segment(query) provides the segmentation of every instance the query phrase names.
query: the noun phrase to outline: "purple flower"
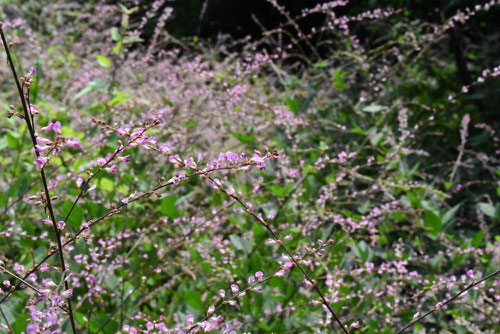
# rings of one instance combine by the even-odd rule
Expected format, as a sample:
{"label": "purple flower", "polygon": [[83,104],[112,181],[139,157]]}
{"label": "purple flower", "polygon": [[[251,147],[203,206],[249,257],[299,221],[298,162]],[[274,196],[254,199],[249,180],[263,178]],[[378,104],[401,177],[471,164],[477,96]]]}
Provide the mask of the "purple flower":
{"label": "purple flower", "polygon": [[36,334],[38,331],[38,326],[34,324],[29,324],[26,329],[26,333],[29,334]]}
{"label": "purple flower", "polygon": [[154,329],[154,324],[150,321],[149,320],[146,324],[146,328],[150,331]]}
{"label": "purple flower", "polygon": [[232,284],[231,287],[231,289],[233,293],[237,293],[239,290],[239,289],[238,285],[234,284]]}
{"label": "purple flower", "polygon": [[52,222],[48,216],[47,219],[42,219],[42,220],[44,224],[52,226]]}
{"label": "purple flower", "polygon": [[285,272],[281,269],[277,271],[274,276],[278,276],[279,277],[285,276]]}
{"label": "purple flower", "polygon": [[474,279],[474,274],[473,270],[468,270],[466,273],[468,277],[469,277],[473,279]]}
{"label": "purple flower", "polygon": [[52,130],[53,131],[57,134],[61,135],[62,134],[61,129],[61,123],[58,121],[54,123],[51,123],[45,127],[41,128],[40,131],[48,131]]}
{"label": "purple flower", "polygon": [[69,289],[61,293],[61,296],[65,298],[71,298],[73,294],[73,289]]}
{"label": "purple flower", "polygon": [[259,271],[255,273],[255,277],[257,277],[259,281],[262,280],[263,274],[261,271]]}
{"label": "purple flower", "polygon": [[32,66],[31,66],[29,70],[28,75],[30,77],[34,75],[36,71],[36,68]]}
{"label": "purple flower", "polygon": [[36,161],[32,163],[36,166],[41,169],[42,169],[45,164],[47,163],[48,159],[44,157],[40,156],[41,157],[38,157]]}

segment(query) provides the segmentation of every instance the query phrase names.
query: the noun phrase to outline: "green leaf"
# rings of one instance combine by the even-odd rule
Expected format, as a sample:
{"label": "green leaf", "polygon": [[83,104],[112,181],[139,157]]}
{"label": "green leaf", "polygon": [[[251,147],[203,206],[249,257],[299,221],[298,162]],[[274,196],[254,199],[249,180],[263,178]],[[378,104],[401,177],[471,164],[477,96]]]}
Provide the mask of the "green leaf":
{"label": "green leaf", "polygon": [[255,141],[255,137],[253,136],[248,135],[240,133],[232,133],[232,136],[239,140],[240,142],[245,143],[252,143]]}
{"label": "green leaf", "polygon": [[446,212],[442,217],[442,223],[445,224],[452,220],[460,206],[460,203],[459,203]]}
{"label": "green leaf", "polygon": [[230,235],[229,238],[231,242],[236,249],[241,250],[247,254],[250,252],[250,248],[248,242],[246,241],[247,240],[236,235]]}
{"label": "green leaf", "polygon": [[114,41],[120,41],[122,37],[121,36],[117,28],[115,27],[114,26],[111,30],[111,36]]}
{"label": "green leaf", "polygon": [[478,205],[481,211],[488,216],[492,218],[494,218],[496,214],[495,213],[495,209],[492,204],[488,203],[479,203]]}
{"label": "green leaf", "polygon": [[334,88],[340,91],[344,91],[345,87],[345,83],[342,77],[342,75],[345,73],[338,69],[337,69],[334,74]]}
{"label": "green leaf", "polygon": [[481,246],[483,241],[484,233],[485,232],[481,230],[475,235],[471,243],[473,247],[477,248]]}
{"label": "green leaf", "polygon": [[99,186],[99,188],[107,192],[111,192],[113,190],[114,186],[114,182],[106,178],[101,178]]}
{"label": "green leaf", "polygon": [[90,82],[72,98],[72,102],[76,101],[78,99],[84,95],[92,91],[97,89],[99,90],[104,89],[105,85],[105,81],[103,80],[98,79]]}
{"label": "green leaf", "polygon": [[436,240],[438,235],[441,231],[442,227],[442,222],[439,216],[438,216],[430,210],[426,210],[424,213],[424,225],[427,229],[427,234],[434,240]]}
{"label": "green leaf", "polygon": [[111,63],[111,59],[110,59],[106,57],[101,55],[97,55],[97,60],[100,65],[105,68],[106,68],[110,67]]}
{"label": "green leaf", "polygon": [[165,215],[171,219],[174,219],[180,216],[180,214],[176,206],[177,196],[175,195],[171,195],[167,197],[166,197],[161,200],[161,213]]}
{"label": "green leaf", "polygon": [[204,311],[204,304],[201,299],[202,298],[202,294],[200,292],[192,290],[184,290],[183,293],[183,301],[188,305],[199,311]]}
{"label": "green leaf", "polygon": [[385,133],[383,132],[378,132],[380,133],[375,133],[374,135],[370,137],[370,142],[372,145],[373,146],[378,146],[382,140],[385,136]]}
{"label": "green leaf", "polygon": [[371,105],[363,108],[362,111],[369,113],[377,113],[381,111],[386,109],[386,107],[385,106],[377,105]]}
{"label": "green leaf", "polygon": [[[67,224],[72,227],[76,229],[80,227],[83,220],[84,214],[84,213],[80,205],[77,204],[73,209],[67,221]],[[72,206],[73,202],[74,201],[68,200],[66,202],[65,200],[63,207],[64,215],[66,216],[69,212]]]}
{"label": "green leaf", "polygon": [[121,41],[119,41],[110,53],[112,55],[119,53],[123,47],[123,42]]}

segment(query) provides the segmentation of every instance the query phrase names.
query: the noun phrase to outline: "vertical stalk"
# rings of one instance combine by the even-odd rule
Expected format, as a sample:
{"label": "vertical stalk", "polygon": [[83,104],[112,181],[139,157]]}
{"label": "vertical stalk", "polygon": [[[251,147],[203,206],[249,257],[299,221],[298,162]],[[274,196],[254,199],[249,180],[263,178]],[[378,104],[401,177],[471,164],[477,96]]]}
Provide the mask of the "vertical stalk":
{"label": "vertical stalk", "polygon": [[[22,105],[24,114],[24,119],[28,128],[28,129],[36,156],[38,159],[39,155],[35,148],[36,144],[36,140],[34,128],[34,124],[31,123],[30,119],[31,119],[23,89],[19,81],[17,74],[4,33],[1,22],[0,23],[0,33],[2,42],[6,53],[7,59],[11,69]],[[47,203],[46,208],[47,206],[54,230],[58,246],[62,272],[66,275],[66,269],[60,232],[57,227],[55,216],[52,205],[46,176],[42,165],[40,173]],[[72,308],[71,299],[68,297],[68,311],[73,333],[76,334],[76,326]],[[67,281],[64,282],[66,290],[70,288]]]}

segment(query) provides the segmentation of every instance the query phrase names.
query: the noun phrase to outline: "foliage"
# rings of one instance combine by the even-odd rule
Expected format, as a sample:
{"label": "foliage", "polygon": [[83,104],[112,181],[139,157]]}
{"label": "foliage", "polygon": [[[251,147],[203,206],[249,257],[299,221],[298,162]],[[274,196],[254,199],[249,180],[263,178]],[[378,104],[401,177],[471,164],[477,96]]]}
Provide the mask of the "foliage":
{"label": "foliage", "polygon": [[[499,122],[497,118],[499,63],[494,63],[499,47],[493,42],[483,51],[479,42],[462,45],[471,26],[491,25],[485,18],[498,13],[498,2],[488,2],[454,14],[439,22],[425,21],[396,6],[340,16],[345,1],[335,1],[294,14],[273,0],[268,4],[286,22],[266,29],[261,38],[234,40],[225,36],[212,43],[198,38],[180,39],[164,28],[175,11],[162,0],[150,3],[94,1],[76,5],[65,1],[9,1],[1,4],[2,27],[25,95],[19,96],[9,61],[0,66],[0,100],[6,113],[0,128],[0,258],[2,329],[16,333],[75,332],[103,333],[271,332],[340,332],[340,324],[346,324],[345,332],[395,333],[409,323],[413,332],[497,333],[500,329],[498,316],[500,251]],[[319,14],[323,19],[310,31],[304,32],[297,22]]]}

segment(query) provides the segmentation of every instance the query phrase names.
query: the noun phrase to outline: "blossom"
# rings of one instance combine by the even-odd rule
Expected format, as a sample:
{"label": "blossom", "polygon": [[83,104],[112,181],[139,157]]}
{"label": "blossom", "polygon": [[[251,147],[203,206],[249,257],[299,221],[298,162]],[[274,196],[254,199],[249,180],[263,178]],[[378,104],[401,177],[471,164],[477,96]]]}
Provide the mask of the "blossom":
{"label": "blossom", "polygon": [[211,314],[214,313],[215,309],[215,306],[211,305],[208,309],[207,314]]}
{"label": "blossom", "polygon": [[57,285],[53,282],[51,278],[46,278],[48,279],[43,279],[42,282],[42,286],[45,287],[56,287]]}
{"label": "blossom", "polygon": [[286,275],[285,272],[281,269],[277,271],[274,276],[276,276],[281,277]]}
{"label": "blossom", "polygon": [[360,324],[359,321],[357,321],[353,323],[352,322],[351,327],[356,328],[360,328]]}
{"label": "blossom", "polygon": [[468,277],[469,277],[473,279],[474,279],[474,274],[473,270],[468,270],[466,273]]}
{"label": "blossom", "polygon": [[227,194],[231,196],[236,196],[236,193],[233,186],[231,184],[226,190]]}
{"label": "blossom", "polygon": [[38,326],[34,324],[29,324],[26,329],[26,334],[36,334],[38,331]]}
{"label": "blossom", "polygon": [[263,272],[259,271],[255,273],[255,277],[257,277],[259,281],[262,280],[263,274]]}
{"label": "blossom", "polygon": [[48,162],[48,159],[44,157],[40,156],[39,156],[35,162],[33,162],[34,165],[41,169],[45,166],[44,165]]}
{"label": "blossom", "polygon": [[193,323],[194,321],[194,316],[190,314],[186,316],[186,321],[189,323]]}
{"label": "blossom", "polygon": [[232,284],[231,287],[231,289],[233,293],[237,293],[239,290],[239,289],[238,285],[234,284]]}
{"label": "blossom", "polygon": [[218,293],[222,298],[224,298],[226,293],[225,290],[221,289],[220,289]]}
{"label": "blossom", "polygon": [[76,184],[78,188],[80,188],[83,182],[82,178],[78,178],[76,181]]}
{"label": "blossom", "polygon": [[154,329],[154,324],[150,321],[149,320],[146,324],[146,328],[150,331]]}
{"label": "blossom", "polygon": [[54,123],[51,123],[45,127],[41,128],[40,131],[48,131],[52,130],[53,131],[57,134],[60,135],[62,134],[61,129],[61,123],[58,121]]}
{"label": "blossom", "polygon": [[172,154],[171,153],[170,145],[168,144],[164,144],[160,146],[159,150],[163,153],[168,155]]}
{"label": "blossom", "polygon": [[28,76],[31,77],[35,74],[36,70],[36,68],[32,66],[31,66],[28,73]]}

